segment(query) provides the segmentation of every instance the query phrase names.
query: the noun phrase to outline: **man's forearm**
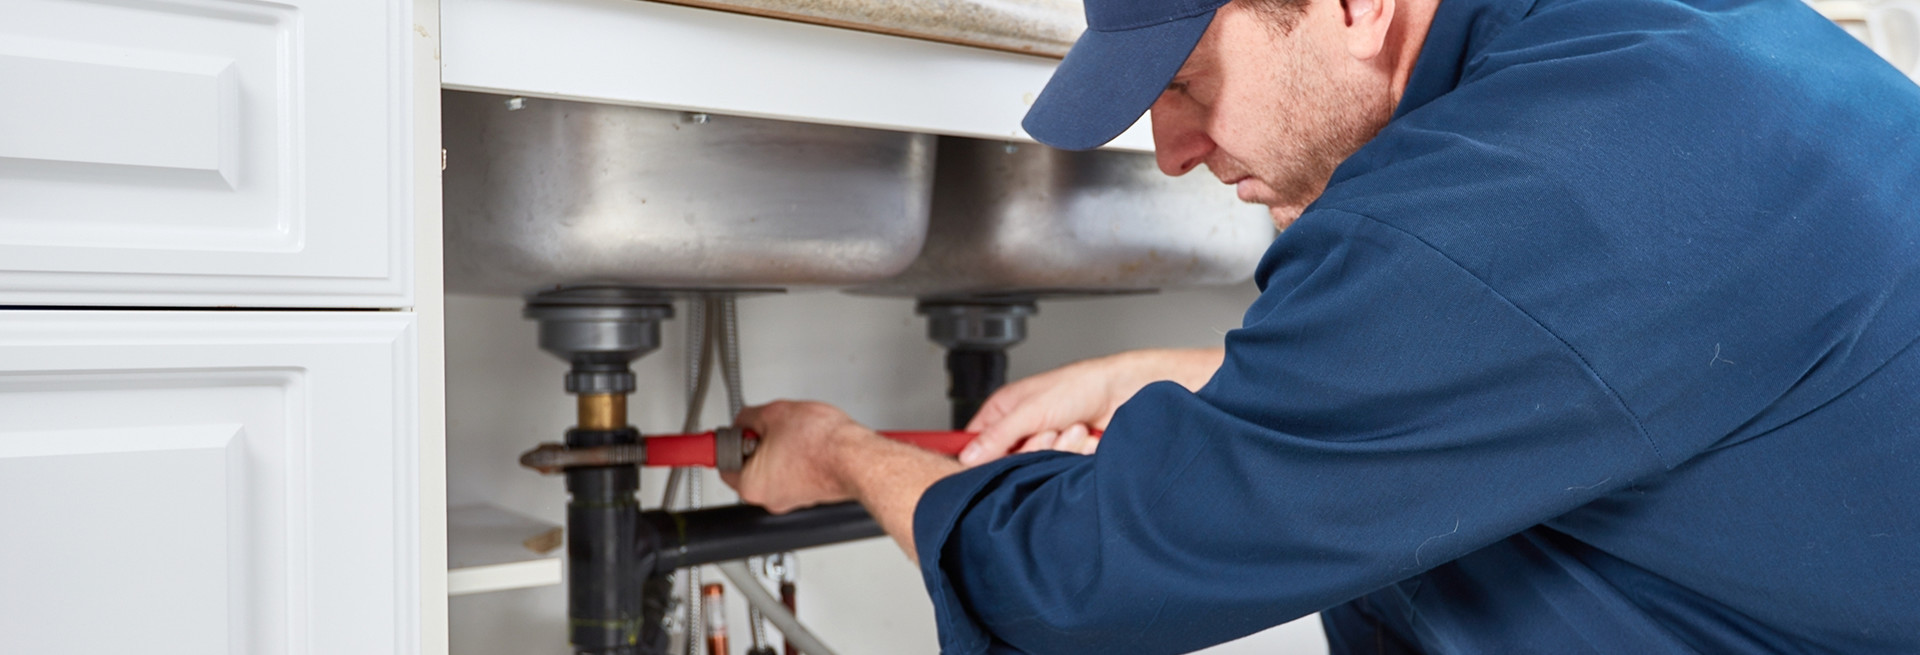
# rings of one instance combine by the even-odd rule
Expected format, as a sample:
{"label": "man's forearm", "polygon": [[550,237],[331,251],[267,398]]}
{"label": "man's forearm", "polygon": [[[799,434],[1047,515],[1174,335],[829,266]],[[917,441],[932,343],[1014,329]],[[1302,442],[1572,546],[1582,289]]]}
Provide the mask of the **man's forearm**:
{"label": "man's forearm", "polygon": [[962,465],[949,457],[882,437],[863,427],[854,426],[849,433],[836,440],[835,473],[888,534],[900,545],[910,558],[917,562],[913,530],[914,511],[924,492],[935,482],[962,469]]}
{"label": "man's forearm", "polygon": [[1191,390],[1198,390],[1217,372],[1224,359],[1224,347],[1177,349],[1153,349],[1134,351],[1126,354],[1141,360],[1138,370],[1149,372],[1150,379],[1138,381],[1140,386],[1159,379],[1171,380]]}

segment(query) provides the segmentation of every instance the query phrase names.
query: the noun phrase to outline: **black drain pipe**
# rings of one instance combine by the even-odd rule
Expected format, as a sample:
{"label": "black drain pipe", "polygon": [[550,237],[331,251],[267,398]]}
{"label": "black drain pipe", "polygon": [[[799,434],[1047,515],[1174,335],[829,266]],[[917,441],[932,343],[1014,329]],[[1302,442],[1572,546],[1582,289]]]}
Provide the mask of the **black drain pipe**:
{"label": "black drain pipe", "polygon": [[640,514],[641,538],[636,543],[643,558],[652,558],[654,570],[665,573],[680,568],[731,561],[882,536],[884,532],[859,503],[847,502],[811,508],[775,516],[756,506],[736,505],[680,512],[650,511]]}
{"label": "black drain pipe", "polygon": [[964,429],[988,398],[1006,382],[1008,363],[1007,351],[1026,337],[1026,318],[1038,311],[1032,301],[946,301],[924,300],[917,305],[916,313],[928,317],[929,338],[947,349],[946,366],[949,376],[948,398],[951,404],[951,426],[955,431]]}
{"label": "black drain pipe", "polygon": [[[638,554],[631,546],[639,534],[638,471],[637,466],[576,467],[566,471],[568,540],[567,549],[570,639],[576,653],[596,655],[640,655],[640,645],[666,635],[643,635],[643,625],[658,626],[659,621],[644,621],[640,586],[628,582],[628,576],[641,570]],[[569,430],[565,438],[570,448],[637,443],[640,434],[631,428],[618,430]]]}
{"label": "black drain pipe", "polygon": [[[630,464],[566,469],[569,640],[576,655],[665,655],[668,647],[662,623],[666,587],[633,545],[640,537],[639,468]],[[630,362],[658,348],[660,340],[659,324],[673,315],[668,298],[640,290],[619,288],[579,288],[542,293],[529,298],[522,315],[539,322],[540,348],[572,364],[564,379],[566,391],[577,396],[578,423],[565,434],[568,447],[581,448],[637,444],[640,433],[626,423],[627,396],[636,389]]]}
{"label": "black drain pipe", "polygon": [[945,359],[950,382],[948,395],[951,405],[951,425],[954,430],[963,430],[991,395],[1007,381],[1008,355],[1004,349],[956,349],[948,350]]}

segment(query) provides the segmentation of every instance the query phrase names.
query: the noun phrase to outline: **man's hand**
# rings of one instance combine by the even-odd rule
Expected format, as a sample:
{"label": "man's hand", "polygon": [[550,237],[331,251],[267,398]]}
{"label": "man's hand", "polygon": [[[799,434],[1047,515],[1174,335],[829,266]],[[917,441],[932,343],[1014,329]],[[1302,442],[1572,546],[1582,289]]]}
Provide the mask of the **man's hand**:
{"label": "man's hand", "polygon": [[1019,447],[1019,453],[1050,449],[1092,453],[1099,441],[1088,437],[1088,427],[1104,429],[1118,407],[1148,383],[1168,379],[1195,390],[1215,373],[1223,359],[1223,349],[1212,349],[1132,351],[1079,362],[1009,384],[990,397],[966,429],[981,434],[960,456],[961,463],[970,467],[997,459]]}
{"label": "man's hand", "polygon": [[915,558],[912,529],[913,512],[921,496],[935,481],[962,469],[952,458],[886,438],[857,423],[835,407],[819,403],[782,401],[745,409],[736,419],[735,425],[759,434],[759,444],[738,475],[723,475],[723,479],[740,493],[743,501],[764,507],[776,515],[815,505],[857,499],[910,556]]}
{"label": "man's hand", "polygon": [[783,401],[744,409],[735,421],[735,425],[760,435],[759,443],[739,474],[722,477],[740,493],[743,501],[766,508],[770,512],[780,514],[815,505],[855,499],[851,484],[840,474],[837,460],[843,443],[864,437],[881,438],[855,422],[839,409],[820,403]]}

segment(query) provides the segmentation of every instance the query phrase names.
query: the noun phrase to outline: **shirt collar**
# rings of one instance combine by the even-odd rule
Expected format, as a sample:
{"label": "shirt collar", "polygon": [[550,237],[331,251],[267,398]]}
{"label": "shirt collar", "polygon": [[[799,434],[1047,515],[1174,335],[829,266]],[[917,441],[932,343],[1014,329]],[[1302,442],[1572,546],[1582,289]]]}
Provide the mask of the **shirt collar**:
{"label": "shirt collar", "polygon": [[1507,27],[1533,11],[1535,0],[1441,0],[1401,100],[1392,118],[1396,120],[1458,87],[1480,53]]}

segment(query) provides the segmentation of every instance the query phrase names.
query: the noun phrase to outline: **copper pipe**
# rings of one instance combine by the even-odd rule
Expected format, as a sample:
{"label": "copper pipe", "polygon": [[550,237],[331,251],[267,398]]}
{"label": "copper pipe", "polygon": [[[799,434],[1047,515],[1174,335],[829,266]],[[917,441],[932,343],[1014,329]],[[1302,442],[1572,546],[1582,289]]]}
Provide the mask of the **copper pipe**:
{"label": "copper pipe", "polygon": [[626,411],[626,394],[580,394],[578,398],[578,428],[586,430],[616,430],[626,427],[627,420]]}
{"label": "copper pipe", "polygon": [[718,583],[710,583],[703,586],[701,607],[704,612],[706,636],[709,655],[725,655],[730,652],[728,648],[728,634],[725,611],[724,586]]}

